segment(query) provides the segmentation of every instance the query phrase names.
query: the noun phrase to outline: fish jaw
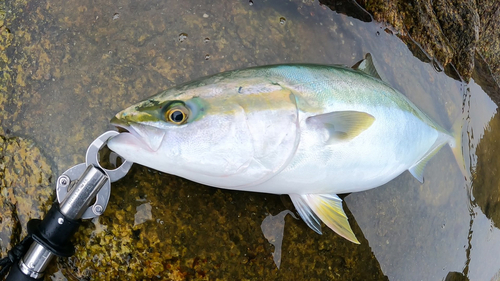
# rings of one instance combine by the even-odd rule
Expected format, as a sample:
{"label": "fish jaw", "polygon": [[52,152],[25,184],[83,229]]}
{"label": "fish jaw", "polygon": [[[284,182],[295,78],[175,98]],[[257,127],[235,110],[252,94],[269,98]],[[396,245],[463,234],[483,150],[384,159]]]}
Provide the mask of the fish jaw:
{"label": "fish jaw", "polygon": [[119,155],[127,160],[135,163],[139,163],[141,156],[139,155],[154,153],[148,145],[132,133],[124,132],[108,140],[107,144],[110,149],[114,151],[120,151]]}
{"label": "fish jaw", "polygon": [[126,131],[135,137],[135,141],[132,143],[136,144],[136,141],[140,141],[142,146],[146,145],[147,146],[142,148],[147,149],[153,152],[158,150],[162,143],[165,136],[165,131],[160,129],[153,126],[149,126],[147,122],[143,124],[128,121],[125,119],[121,119],[115,116],[110,122],[113,125]]}
{"label": "fish jaw", "polygon": [[[111,138],[107,142],[107,146],[112,150],[119,153],[118,154],[128,161],[135,163],[141,163],[143,158],[146,156],[152,157],[159,148],[158,142],[152,142],[147,139],[149,138],[144,138],[145,134],[145,130],[141,130],[137,124],[131,123],[125,119],[119,118],[119,114],[111,119],[111,123],[118,128],[121,133]],[[159,132],[157,139],[161,138],[162,139],[166,132]],[[150,135],[154,135],[151,132]]]}

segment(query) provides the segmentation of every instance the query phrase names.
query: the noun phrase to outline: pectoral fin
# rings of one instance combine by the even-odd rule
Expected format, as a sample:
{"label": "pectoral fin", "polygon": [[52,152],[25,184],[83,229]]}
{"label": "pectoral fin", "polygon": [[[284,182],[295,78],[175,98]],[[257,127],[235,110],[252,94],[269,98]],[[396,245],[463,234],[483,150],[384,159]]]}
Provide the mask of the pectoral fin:
{"label": "pectoral fin", "polygon": [[321,235],[321,227],[319,222],[319,218],[331,229],[341,236],[354,243],[359,244],[359,243],[349,224],[348,219],[342,208],[342,201],[336,194],[307,194],[303,195],[293,194],[289,194],[297,210],[302,218],[308,226]]}
{"label": "pectoral fin", "polygon": [[373,116],[365,112],[351,111],[338,111],[309,117],[306,122],[308,125],[321,126],[328,130],[329,135],[328,144],[334,144],[340,141],[347,141],[353,139],[371,126],[375,120]]}

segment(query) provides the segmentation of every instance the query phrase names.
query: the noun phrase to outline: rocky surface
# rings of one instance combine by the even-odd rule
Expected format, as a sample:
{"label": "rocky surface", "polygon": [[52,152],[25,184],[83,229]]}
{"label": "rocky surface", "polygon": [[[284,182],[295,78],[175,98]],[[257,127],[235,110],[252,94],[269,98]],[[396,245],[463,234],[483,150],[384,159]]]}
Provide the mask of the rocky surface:
{"label": "rocky surface", "polygon": [[32,218],[42,218],[46,211],[50,208],[54,194],[52,184],[53,175],[50,163],[33,141],[23,138],[6,138],[0,135],[0,256],[4,257],[12,245],[18,242],[27,234],[26,227],[27,222]]}
{"label": "rocky surface", "polygon": [[[458,73],[465,81],[469,81],[473,71],[475,53],[479,52],[491,68],[494,77],[498,84],[500,79],[500,6],[496,0],[465,1],[455,0],[413,0],[409,1],[399,0],[357,0],[356,2],[373,16],[374,20],[387,23],[392,31],[396,33],[408,44],[413,45],[415,41],[428,55],[430,59],[434,59],[443,66],[445,71],[452,77],[456,76],[455,68]],[[347,5],[343,1],[327,0],[321,0],[320,2],[342,12],[346,11],[344,7],[353,3],[348,1]]]}
{"label": "rocky surface", "polygon": [[[128,105],[169,86],[212,73],[255,65],[289,62],[345,63],[358,60],[365,52],[360,40],[367,33],[347,16],[334,19],[323,11],[324,20],[318,20],[322,8],[315,9],[315,1],[257,1],[250,3],[216,1],[197,6],[188,1],[106,1],[16,0],[0,4],[7,7],[0,14],[0,125],[1,143],[2,200],[0,208],[1,222],[2,254],[25,233],[25,222],[30,218],[39,218],[49,206],[53,193],[50,166],[37,147],[49,152],[57,174],[77,163],[83,162],[85,149],[90,141],[105,130],[111,116]],[[160,174],[135,165],[130,174],[112,187],[112,197],[104,215],[85,224],[76,235],[77,254],[69,260],[59,260],[57,266],[64,267],[64,275],[84,280],[142,279],[179,280],[257,280],[265,279],[294,280],[386,280],[369,245],[349,212],[350,220],[361,245],[350,244],[329,230],[319,237],[301,221],[286,216],[280,270],[274,264],[272,246],[262,233],[260,225],[266,217],[294,208],[286,197],[214,189],[171,176]],[[442,1],[393,3],[381,1],[359,2],[377,19],[393,24],[385,30],[398,33],[423,60],[430,58],[419,50],[418,41],[425,51],[444,65],[451,62],[465,78],[469,73],[471,51],[485,45],[481,52],[495,74],[495,39],[481,40],[498,29],[488,27],[482,12],[468,14],[466,9],[477,9],[469,4],[454,3],[451,13],[444,13],[448,4]],[[335,1],[336,9],[366,22],[372,17],[352,2]],[[37,143],[13,136],[32,134]],[[393,53],[384,55],[384,61],[394,60]],[[373,28],[374,45],[381,40]],[[473,31],[480,20],[479,38]],[[424,73],[431,80],[434,69]],[[459,51],[451,44],[458,44],[464,51]],[[316,47],[323,46],[326,51],[318,52]],[[331,41],[342,43],[332,48]],[[322,25],[324,33],[316,34]],[[463,35],[451,38],[455,32]],[[342,42],[354,41],[353,46]],[[432,199],[443,199],[432,194]],[[402,81],[409,78],[396,76]]]}

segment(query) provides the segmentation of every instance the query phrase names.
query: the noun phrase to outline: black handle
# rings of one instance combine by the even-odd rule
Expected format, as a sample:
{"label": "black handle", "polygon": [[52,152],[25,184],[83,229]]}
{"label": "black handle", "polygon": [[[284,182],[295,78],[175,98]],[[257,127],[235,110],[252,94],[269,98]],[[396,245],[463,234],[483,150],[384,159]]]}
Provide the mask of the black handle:
{"label": "black handle", "polygon": [[21,271],[18,264],[14,264],[16,265],[12,265],[9,273],[5,281],[28,281],[43,280],[43,276],[38,279],[33,278],[26,275]]}
{"label": "black handle", "polygon": [[[15,247],[17,249],[16,253],[9,254],[9,264],[11,264],[11,268],[6,280],[12,281],[35,280],[43,280],[42,276],[38,279],[28,276],[36,272],[43,276],[43,271],[45,267],[51,260],[52,256],[45,258],[43,253],[38,253],[35,255],[30,255],[31,247],[29,251],[28,246],[40,247],[49,253],[59,256],[69,257],[74,254],[74,247],[69,241],[80,225],[80,221],[68,219],[61,212],[58,204],[54,203],[49,211],[43,220],[32,219],[28,223],[28,237],[23,240],[20,245]],[[27,274],[21,271],[19,261],[24,254],[24,258],[21,263],[21,267],[26,269]],[[35,260],[36,267],[29,265]]]}
{"label": "black handle", "polygon": [[69,241],[77,230],[81,222],[77,220],[73,220],[68,218],[62,214],[58,203],[54,203],[51,208],[42,221],[35,219],[30,220],[28,223],[28,231],[34,240],[56,255],[64,257],[71,257],[74,253],[74,247]]}

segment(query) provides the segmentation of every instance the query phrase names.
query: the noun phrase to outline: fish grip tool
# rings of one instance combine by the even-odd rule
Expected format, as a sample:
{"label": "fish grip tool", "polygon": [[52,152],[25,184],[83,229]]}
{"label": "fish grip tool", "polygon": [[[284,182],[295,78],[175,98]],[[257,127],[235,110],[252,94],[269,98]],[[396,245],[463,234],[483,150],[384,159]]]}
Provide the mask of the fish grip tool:
{"label": "fish grip tool", "polygon": [[4,259],[4,263],[0,273],[6,272],[9,262],[12,266],[6,281],[43,280],[45,270],[54,256],[68,257],[74,254],[75,250],[70,240],[77,230],[81,223],[81,219],[89,219],[101,215],[105,210],[110,197],[111,183],[123,178],[129,171],[133,163],[125,160],[118,168],[111,170],[103,168],[98,161],[99,152],[105,145],[108,139],[119,133],[115,131],[109,131],[96,138],[87,149],[86,162],[74,166],[66,171],[57,179],[56,188],[57,200],[46,215],[43,220],[33,219],[28,222],[28,236],[20,243],[10,251],[8,257]]}

